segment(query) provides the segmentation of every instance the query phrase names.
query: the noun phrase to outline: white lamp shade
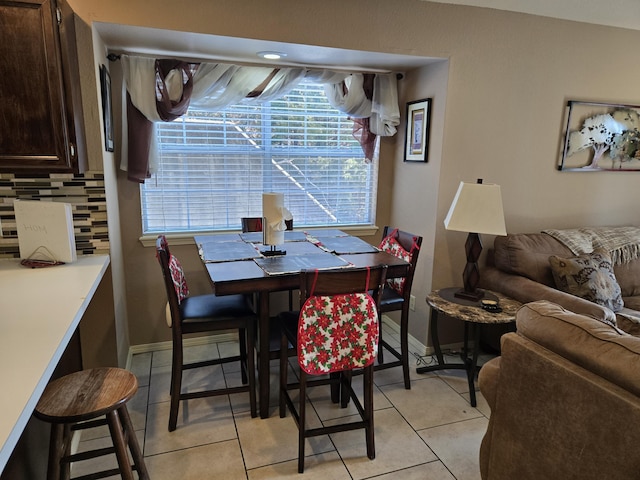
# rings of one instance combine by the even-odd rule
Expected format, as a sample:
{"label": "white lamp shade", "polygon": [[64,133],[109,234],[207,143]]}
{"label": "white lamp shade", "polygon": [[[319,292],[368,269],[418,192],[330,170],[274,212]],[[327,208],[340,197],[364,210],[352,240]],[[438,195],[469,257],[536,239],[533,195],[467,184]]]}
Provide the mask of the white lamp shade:
{"label": "white lamp shade", "polygon": [[506,231],[500,186],[495,184],[473,183],[461,182],[444,222],[445,228],[449,230],[492,235],[506,235]]}

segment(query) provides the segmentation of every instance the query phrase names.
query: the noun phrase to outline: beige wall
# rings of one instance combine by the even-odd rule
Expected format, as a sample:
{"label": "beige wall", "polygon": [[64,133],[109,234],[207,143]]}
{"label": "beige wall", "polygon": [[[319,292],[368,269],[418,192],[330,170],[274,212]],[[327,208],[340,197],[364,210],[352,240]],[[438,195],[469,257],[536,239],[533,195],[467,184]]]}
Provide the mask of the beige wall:
{"label": "beige wall", "polygon": [[[383,140],[378,224],[394,223],[425,237],[414,292],[418,299],[416,312],[412,314],[413,331],[423,342],[427,314],[423,299],[427,289],[458,284],[464,262],[463,249],[465,234],[444,231],[442,222],[459,182],[480,179],[502,186],[508,232],[537,231],[545,227],[638,223],[637,208],[640,192],[636,186],[638,173],[573,173],[556,171],[564,106],[568,99],[637,104],[640,67],[633,57],[634,46],[640,43],[640,32],[485,9],[431,3],[417,0],[327,0],[320,2],[293,0],[249,1],[192,1],[187,4],[168,0],[154,2],[152,10],[144,0],[70,0],[72,7],[86,22],[97,21],[306,44],[444,58],[450,61],[408,73],[401,83],[402,102],[434,95],[434,121],[431,132],[430,163],[419,166],[402,162],[403,127],[396,140]],[[141,247],[137,186],[124,182],[119,174],[118,188],[121,208],[131,341],[132,345],[169,339],[161,317],[159,270],[152,251]],[[208,287],[191,249],[176,252],[184,255],[197,291]],[[485,245],[490,245],[493,239],[485,238]]]}

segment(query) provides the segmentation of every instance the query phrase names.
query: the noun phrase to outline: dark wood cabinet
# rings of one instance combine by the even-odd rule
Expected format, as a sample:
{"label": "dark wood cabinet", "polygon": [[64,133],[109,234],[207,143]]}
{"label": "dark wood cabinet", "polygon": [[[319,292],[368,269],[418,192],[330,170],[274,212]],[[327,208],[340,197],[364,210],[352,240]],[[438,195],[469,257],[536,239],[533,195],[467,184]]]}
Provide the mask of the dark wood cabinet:
{"label": "dark wood cabinet", "polygon": [[0,172],[28,173],[81,172],[86,169],[78,65],[73,14],[66,3],[53,0],[0,0],[0,103]]}

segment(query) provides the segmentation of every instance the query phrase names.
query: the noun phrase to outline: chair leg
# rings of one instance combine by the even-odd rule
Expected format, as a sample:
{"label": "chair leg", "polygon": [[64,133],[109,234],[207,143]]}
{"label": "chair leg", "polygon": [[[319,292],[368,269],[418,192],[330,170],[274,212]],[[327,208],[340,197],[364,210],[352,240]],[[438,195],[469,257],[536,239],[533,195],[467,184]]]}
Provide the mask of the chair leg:
{"label": "chair leg", "polygon": [[403,305],[401,316],[400,334],[401,348],[402,366],[405,388],[406,389],[411,389],[409,362],[408,330],[409,308],[408,302],[405,301]]}
{"label": "chair leg", "polygon": [[109,428],[113,442],[122,480],[134,480],[133,472],[130,465],[121,424],[116,411],[109,411],[106,415]]}
{"label": "chair leg", "polygon": [[299,383],[300,383],[299,398],[299,426],[298,424],[299,433],[298,470],[299,474],[304,472],[304,467],[306,428],[306,390],[307,374],[301,369]]}
{"label": "chair leg", "polygon": [[246,329],[239,329],[239,343],[241,362],[241,379],[243,384],[247,384],[248,380],[247,373],[248,368],[247,363],[247,352]]}
{"label": "chair leg", "polygon": [[174,341],[173,348],[171,382],[170,392],[171,396],[169,421],[168,428],[170,432],[176,429],[181,391],[181,385],[183,369],[183,354],[181,341],[177,342]]}
{"label": "chair leg", "polygon": [[246,337],[246,344],[245,348],[246,352],[246,365],[248,377],[250,404],[250,409],[252,418],[257,417],[256,392],[255,367],[255,326],[250,319],[245,333]]}
{"label": "chair leg", "polygon": [[[57,424],[53,423],[51,427],[48,463],[47,480],[60,480],[65,477],[63,470],[64,467],[69,472],[69,463],[61,464],[61,459],[68,454],[68,440],[65,435],[65,424]],[[69,478],[69,473],[67,473],[65,478]]]}
{"label": "chair leg", "polygon": [[134,464],[135,468],[138,473],[139,480],[148,480],[150,479],[144,460],[143,455],[136,438],[135,434],[135,430],[132,424],[126,405],[116,409],[121,423],[127,433],[126,437],[128,445]]}
{"label": "chair leg", "polygon": [[280,418],[284,418],[286,415],[286,399],[285,399],[287,392],[288,356],[288,340],[286,334],[282,331],[281,337],[280,360],[280,378],[279,401],[279,408]]}
{"label": "chair leg", "polygon": [[350,400],[350,396],[352,377],[352,370],[347,370],[342,372],[341,371],[340,394],[340,398],[341,408],[346,408]]}
{"label": "chair leg", "polygon": [[382,365],[384,362],[384,356],[383,352],[384,348],[381,339],[383,334],[382,333],[382,315],[379,315],[378,325],[379,337],[380,337],[378,343],[378,351],[377,360],[379,365]]}
{"label": "chair leg", "polygon": [[374,421],[373,398],[373,366],[369,366],[364,369],[364,376],[363,380],[364,390],[364,408],[366,420],[365,419],[366,425],[365,429],[366,435],[367,455],[369,459],[375,459],[375,442]]}

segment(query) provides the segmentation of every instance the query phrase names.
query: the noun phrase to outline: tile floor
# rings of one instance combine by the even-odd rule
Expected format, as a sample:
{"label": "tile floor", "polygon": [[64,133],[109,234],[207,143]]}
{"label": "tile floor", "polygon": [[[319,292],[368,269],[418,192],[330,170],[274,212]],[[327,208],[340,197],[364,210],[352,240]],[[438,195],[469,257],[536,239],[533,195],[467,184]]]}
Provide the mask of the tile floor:
{"label": "tile floor", "polygon": [[[304,478],[297,473],[297,430],[292,417],[279,418],[277,407],[277,361],[272,362],[271,416],[267,419],[250,418],[247,393],[181,402],[177,431],[169,433],[167,429],[169,399],[170,350],[134,355],[131,369],[138,376],[140,389],[128,406],[152,480],[257,479],[299,478],[331,480],[348,479],[369,479],[480,480],[478,461],[479,444],[487,426],[489,408],[478,391],[478,408],[471,407],[468,398],[468,386],[462,370],[454,370],[422,375],[414,373],[417,359],[413,359],[412,390],[404,390],[399,368],[376,372],[374,396],[376,460],[367,459],[363,429],[308,439]],[[309,409],[312,425],[327,424],[356,412],[352,405],[343,410],[329,401],[328,386],[312,388],[309,395],[313,408]],[[186,376],[186,380],[195,389],[211,383],[239,384],[240,380],[239,365],[211,367],[210,372]],[[238,348],[236,343],[226,342],[188,347],[185,354],[191,359],[210,355],[227,355]],[[84,432],[80,445],[81,450],[109,444],[108,430],[101,428]],[[73,475],[80,475],[107,465],[115,467],[115,459],[104,457],[99,467],[88,463],[74,465]],[[355,377],[356,391],[361,391],[361,377]],[[388,338],[395,333],[384,331]]]}

